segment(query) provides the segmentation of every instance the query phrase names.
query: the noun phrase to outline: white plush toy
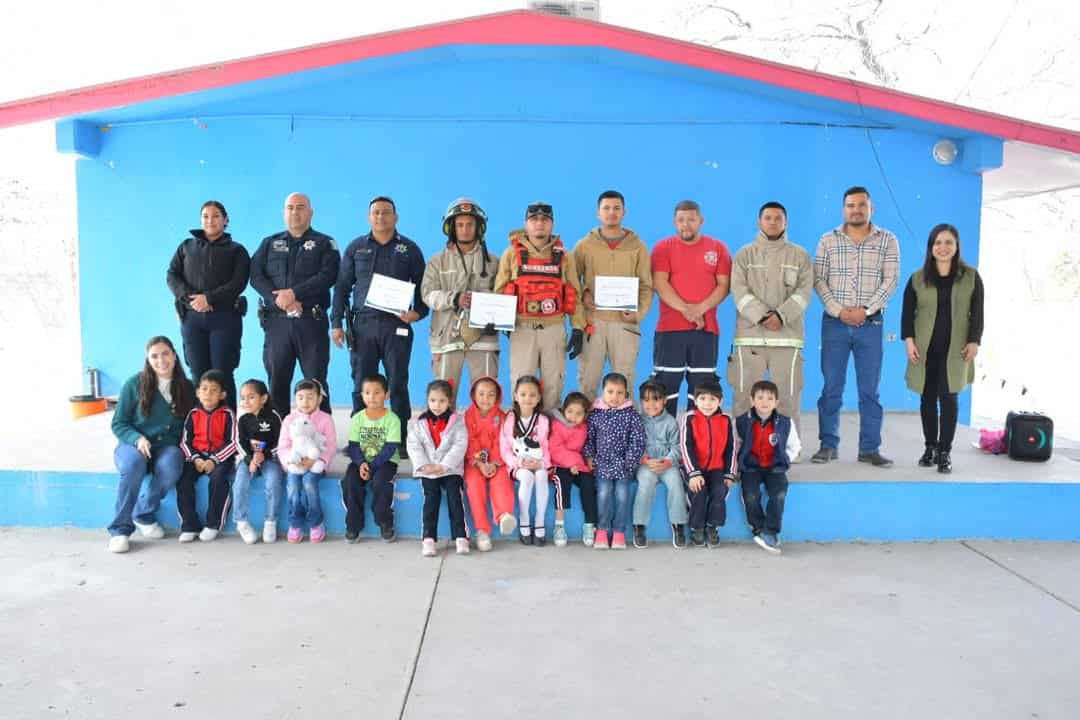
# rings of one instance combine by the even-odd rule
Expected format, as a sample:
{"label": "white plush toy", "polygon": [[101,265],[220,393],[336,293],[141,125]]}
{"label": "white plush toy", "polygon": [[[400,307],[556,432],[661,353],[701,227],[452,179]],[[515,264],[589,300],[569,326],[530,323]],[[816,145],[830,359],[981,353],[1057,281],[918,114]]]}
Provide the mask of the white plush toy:
{"label": "white plush toy", "polygon": [[326,466],[321,457],[326,448],[326,441],[317,430],[311,420],[305,416],[299,416],[290,424],[290,436],[292,440],[292,446],[290,456],[286,459],[286,470],[292,474],[302,474],[306,472],[299,462],[305,459],[311,459],[316,461],[309,470],[315,473],[325,472]]}

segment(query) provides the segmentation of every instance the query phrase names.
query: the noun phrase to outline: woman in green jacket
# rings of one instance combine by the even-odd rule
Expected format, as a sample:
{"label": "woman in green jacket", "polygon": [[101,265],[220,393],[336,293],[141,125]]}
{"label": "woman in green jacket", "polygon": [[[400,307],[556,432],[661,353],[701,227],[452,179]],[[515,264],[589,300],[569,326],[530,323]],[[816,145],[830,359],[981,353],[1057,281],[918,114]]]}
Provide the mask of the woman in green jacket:
{"label": "woman in green jacket", "polygon": [[[924,266],[910,277],[904,293],[901,327],[908,358],[906,377],[908,387],[921,395],[920,410],[926,449],[917,463],[925,468],[936,464],[940,473],[951,473],[951,450],[958,418],[957,394],[973,381],[974,373],[973,362],[978,350],[983,330],[983,284],[977,271],[961,261],[959,232],[953,225],[939,223],[929,233]],[[938,409],[940,403],[940,425]]]}
{"label": "woman in green jacket", "polygon": [[[144,537],[156,539],[164,537],[164,531],[156,520],[156,512],[163,497],[178,481],[183,467],[183,458],[179,443],[184,421],[193,404],[193,389],[180,364],[173,344],[166,336],[154,336],[147,342],[144,369],[126,381],[122,388],[112,422],[112,430],[119,442],[114,453],[114,462],[120,474],[116,505],[116,514],[108,529],[110,534],[109,551],[119,553],[129,550],[129,537],[137,528]],[[139,495],[143,479],[149,472],[150,480],[146,493]]]}

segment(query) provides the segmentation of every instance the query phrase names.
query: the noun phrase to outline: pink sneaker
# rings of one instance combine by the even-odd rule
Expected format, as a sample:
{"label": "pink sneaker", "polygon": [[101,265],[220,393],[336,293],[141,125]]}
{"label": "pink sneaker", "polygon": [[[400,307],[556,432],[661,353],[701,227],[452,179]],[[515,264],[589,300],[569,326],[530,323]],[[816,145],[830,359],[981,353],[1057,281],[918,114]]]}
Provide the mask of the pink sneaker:
{"label": "pink sneaker", "polygon": [[611,549],[620,550],[626,550],[625,534],[622,532],[614,532],[612,536]]}
{"label": "pink sneaker", "polygon": [[326,534],[324,525],[321,524],[310,529],[310,541],[313,543],[320,543],[325,539]]}
{"label": "pink sneaker", "polygon": [[593,544],[594,549],[603,550],[609,549],[608,535],[606,530],[598,529],[595,534],[594,545]]}
{"label": "pink sneaker", "polygon": [[290,527],[288,531],[287,538],[288,542],[293,544],[302,542],[303,537],[303,532],[301,528],[297,527]]}

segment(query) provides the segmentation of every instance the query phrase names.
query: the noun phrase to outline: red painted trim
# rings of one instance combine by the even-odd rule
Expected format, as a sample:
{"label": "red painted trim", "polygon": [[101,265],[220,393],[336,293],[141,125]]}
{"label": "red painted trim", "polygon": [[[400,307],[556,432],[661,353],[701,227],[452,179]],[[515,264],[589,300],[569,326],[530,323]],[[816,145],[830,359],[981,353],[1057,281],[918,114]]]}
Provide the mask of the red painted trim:
{"label": "red painted trim", "polygon": [[395,31],[131,79],[0,104],[0,127],[70,116],[182,94],[217,88],[340,64],[452,44],[505,45],[598,46],[733,76],[858,105],[884,110],[987,135],[1080,153],[1080,133],[1012,118],[655,35],[603,24],[524,11],[512,11]]}

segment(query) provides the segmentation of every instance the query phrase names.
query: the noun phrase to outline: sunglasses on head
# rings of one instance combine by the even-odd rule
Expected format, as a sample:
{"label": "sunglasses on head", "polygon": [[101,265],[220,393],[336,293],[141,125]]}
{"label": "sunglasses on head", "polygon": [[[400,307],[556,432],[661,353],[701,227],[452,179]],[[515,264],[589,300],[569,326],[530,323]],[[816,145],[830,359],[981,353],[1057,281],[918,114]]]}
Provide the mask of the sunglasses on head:
{"label": "sunglasses on head", "polygon": [[553,216],[553,210],[551,204],[532,204],[528,206],[526,215],[529,217],[536,215],[545,215],[551,217]]}

